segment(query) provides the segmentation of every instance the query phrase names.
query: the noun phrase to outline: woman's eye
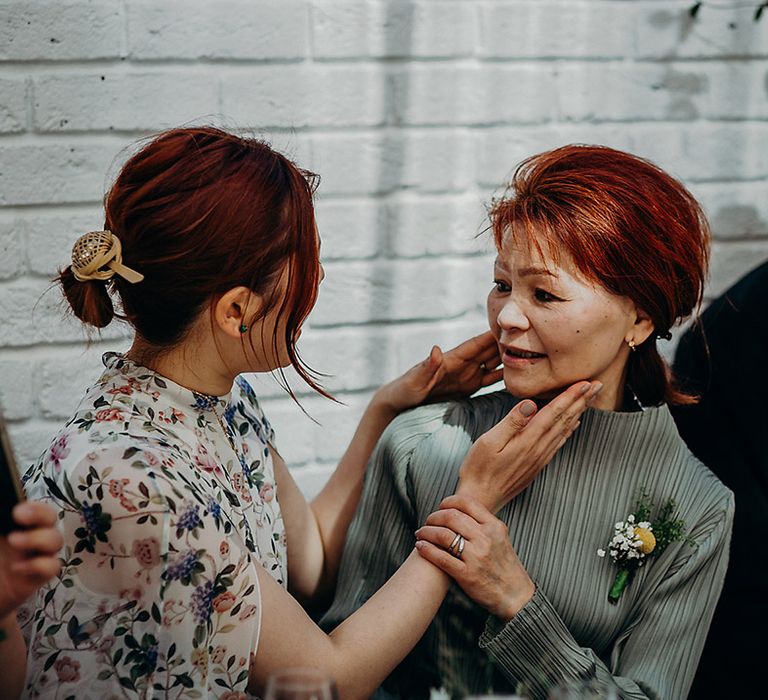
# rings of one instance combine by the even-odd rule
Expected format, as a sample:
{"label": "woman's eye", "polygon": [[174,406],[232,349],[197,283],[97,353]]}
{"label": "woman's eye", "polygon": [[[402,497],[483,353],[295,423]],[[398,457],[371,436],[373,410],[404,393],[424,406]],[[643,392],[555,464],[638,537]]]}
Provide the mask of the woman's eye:
{"label": "woman's eye", "polygon": [[512,290],[509,285],[501,280],[495,279],[494,282],[495,291],[502,293],[507,293]]}
{"label": "woman's eye", "polygon": [[543,289],[537,288],[534,293],[534,295],[537,301],[544,303],[556,301],[559,301],[560,299],[552,294]]}

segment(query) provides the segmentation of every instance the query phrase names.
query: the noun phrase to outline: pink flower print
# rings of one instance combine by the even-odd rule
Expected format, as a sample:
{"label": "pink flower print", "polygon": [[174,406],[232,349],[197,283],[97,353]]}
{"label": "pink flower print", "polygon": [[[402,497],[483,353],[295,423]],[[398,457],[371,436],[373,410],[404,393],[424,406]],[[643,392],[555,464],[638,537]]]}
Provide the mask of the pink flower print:
{"label": "pink flower print", "polygon": [[219,664],[223,662],[226,654],[226,648],[222,645],[217,645],[213,650],[211,656],[211,660],[213,664]]}
{"label": "pink flower print", "polygon": [[108,487],[110,495],[115,498],[122,496],[123,492],[125,486],[130,483],[130,479],[124,478],[122,479],[111,479],[108,483]]}
{"label": "pink flower print", "polygon": [[268,483],[264,483],[260,489],[259,494],[261,498],[264,502],[268,503],[272,501],[274,496],[274,485]]}
{"label": "pink flower print", "polygon": [[243,607],[238,617],[239,621],[243,621],[248,619],[256,614],[258,610],[257,606],[251,604]]}
{"label": "pink flower print", "polygon": [[235,605],[236,599],[235,595],[228,591],[224,591],[213,599],[212,604],[213,608],[216,612],[223,613],[231,609]]}
{"label": "pink flower print", "polygon": [[160,463],[159,459],[151,452],[147,451],[143,451],[143,456],[145,460],[148,465],[154,467],[159,465]]}
{"label": "pink flower print", "polygon": [[176,422],[183,421],[185,417],[185,414],[174,407],[172,407],[171,412],[171,416],[172,422]]}
{"label": "pink flower print", "polygon": [[199,468],[208,473],[215,472],[220,474],[221,470],[219,466],[209,453],[206,447],[202,443],[198,443],[195,458],[195,463]]}
{"label": "pink flower print", "polygon": [[242,472],[237,472],[232,475],[232,485],[235,490],[242,493],[243,487],[243,483],[244,481]]}
{"label": "pink flower print", "polygon": [[236,691],[228,691],[219,696],[219,700],[248,700],[248,696],[244,693]]}
{"label": "pink flower print", "polygon": [[191,654],[191,661],[193,665],[201,671],[203,676],[207,675],[208,657],[208,653],[207,648],[201,647],[193,650]]}
{"label": "pink flower print", "polygon": [[166,600],[163,605],[163,624],[168,627],[172,624],[180,624],[183,620],[186,609],[176,601],[172,600]]}
{"label": "pink flower print", "polygon": [[246,504],[250,504],[251,503],[253,499],[251,494],[248,488],[247,487],[242,490],[241,494],[243,498],[243,500]]}
{"label": "pink flower print", "polygon": [[160,545],[158,540],[154,536],[139,540],[134,540],[132,548],[132,554],[143,568],[150,568],[159,564],[161,560],[160,553]]}
{"label": "pink flower print", "polygon": [[119,500],[122,507],[129,512],[137,512],[138,509],[133,502],[124,495],[121,495]]}
{"label": "pink flower print", "polygon": [[60,682],[65,683],[69,682],[73,683],[80,680],[80,675],[79,671],[80,667],[80,663],[67,655],[56,660],[54,667]]}
{"label": "pink flower print", "polygon": [[142,599],[144,594],[144,590],[141,586],[137,586],[133,588],[125,589],[121,590],[119,594],[121,599],[138,601]]}
{"label": "pink flower print", "polygon": [[123,395],[130,395],[134,392],[130,385],[123,385],[114,387],[106,392],[106,393],[114,395],[122,394]]}
{"label": "pink flower print", "polygon": [[241,447],[243,454],[247,456],[249,453],[249,447],[247,443],[243,442],[241,445]]}
{"label": "pink flower print", "polygon": [[96,422],[107,422],[111,421],[122,420],[123,418],[122,412],[116,408],[106,408],[96,412],[95,417]]}
{"label": "pink flower print", "polygon": [[58,473],[61,469],[61,460],[65,459],[70,453],[68,445],[67,435],[62,435],[56,439],[50,448],[48,458],[54,465],[55,471]]}
{"label": "pink flower print", "polygon": [[220,545],[220,553],[222,557],[226,557],[228,556],[230,551],[230,547],[228,543],[226,541],[222,541]]}

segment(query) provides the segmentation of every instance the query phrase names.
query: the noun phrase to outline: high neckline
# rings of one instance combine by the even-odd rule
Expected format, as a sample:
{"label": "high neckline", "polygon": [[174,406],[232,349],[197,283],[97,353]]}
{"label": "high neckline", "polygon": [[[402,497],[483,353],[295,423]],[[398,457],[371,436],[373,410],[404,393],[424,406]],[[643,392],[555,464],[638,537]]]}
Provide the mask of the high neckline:
{"label": "high neckline", "polygon": [[231,401],[231,392],[219,396],[206,394],[185,387],[149,368],[117,352],[107,352],[102,357],[102,362],[107,369],[119,373],[127,379],[144,383],[151,382],[153,389],[164,394],[175,404],[187,406],[203,413],[211,412],[215,413],[215,409],[225,410]]}

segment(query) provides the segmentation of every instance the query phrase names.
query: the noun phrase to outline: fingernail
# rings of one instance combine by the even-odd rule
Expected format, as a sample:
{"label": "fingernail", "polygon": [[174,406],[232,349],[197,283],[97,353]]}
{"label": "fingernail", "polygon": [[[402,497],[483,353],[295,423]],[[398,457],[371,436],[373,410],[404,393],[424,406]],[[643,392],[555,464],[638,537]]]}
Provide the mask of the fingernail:
{"label": "fingernail", "polygon": [[525,417],[530,417],[535,412],[536,408],[535,402],[530,401],[526,401],[521,404],[520,409],[520,413]]}
{"label": "fingernail", "polygon": [[581,387],[580,392],[581,395],[585,394],[591,387],[591,385],[589,382]]}
{"label": "fingernail", "polygon": [[600,382],[594,382],[592,385],[592,396],[594,396],[598,394],[601,390],[603,388],[603,384]]}
{"label": "fingernail", "polygon": [[420,540],[415,543],[415,547],[416,549],[420,549],[424,547],[425,545],[426,544],[422,541]]}

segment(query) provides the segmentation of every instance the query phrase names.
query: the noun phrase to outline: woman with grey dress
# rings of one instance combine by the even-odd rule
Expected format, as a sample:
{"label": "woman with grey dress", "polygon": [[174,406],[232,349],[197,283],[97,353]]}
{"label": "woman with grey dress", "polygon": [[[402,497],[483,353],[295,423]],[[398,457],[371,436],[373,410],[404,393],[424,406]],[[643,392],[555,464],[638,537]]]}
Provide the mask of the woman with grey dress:
{"label": "woman with grey dress", "polygon": [[[691,454],[678,435],[667,405],[695,401],[677,389],[655,343],[701,301],[708,260],[709,228],[697,203],[681,184],[646,160],[604,147],[568,146],[530,158],[519,167],[508,192],[491,207],[491,224],[498,253],[487,303],[489,324],[502,358],[505,390],[469,399],[426,406],[404,413],[387,428],[372,458],[361,503],[349,532],[335,602],[322,623],[329,626],[356,610],[415,546],[421,555],[457,581],[421,642],[385,683],[376,697],[419,698],[442,686],[454,696],[524,687],[530,696],[544,699],[552,685],[589,678],[624,698],[684,698],[690,686],[723,581],[733,513],[733,495]],[[600,381],[604,388],[581,419],[581,427],[550,463],[496,517],[475,499],[452,496],[462,460],[472,445],[524,397],[546,404],[561,388],[579,379]]]}

